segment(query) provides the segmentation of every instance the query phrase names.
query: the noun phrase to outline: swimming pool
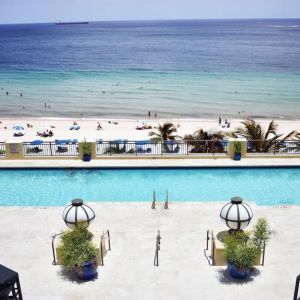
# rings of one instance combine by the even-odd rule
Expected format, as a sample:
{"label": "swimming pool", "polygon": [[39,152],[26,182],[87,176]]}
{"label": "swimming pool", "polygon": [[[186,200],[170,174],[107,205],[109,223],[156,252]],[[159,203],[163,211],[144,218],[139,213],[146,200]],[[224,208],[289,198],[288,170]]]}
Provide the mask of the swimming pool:
{"label": "swimming pool", "polygon": [[5,206],[11,205],[28,206],[47,206],[64,205],[74,198],[81,198],[87,201],[110,201],[114,202],[137,201],[151,201],[153,189],[157,194],[157,201],[165,201],[165,191],[169,190],[169,201],[227,201],[233,196],[238,195],[249,201],[254,201],[259,205],[290,204],[300,204],[300,168],[198,168],[196,169],[64,169],[0,170],[0,205]]}

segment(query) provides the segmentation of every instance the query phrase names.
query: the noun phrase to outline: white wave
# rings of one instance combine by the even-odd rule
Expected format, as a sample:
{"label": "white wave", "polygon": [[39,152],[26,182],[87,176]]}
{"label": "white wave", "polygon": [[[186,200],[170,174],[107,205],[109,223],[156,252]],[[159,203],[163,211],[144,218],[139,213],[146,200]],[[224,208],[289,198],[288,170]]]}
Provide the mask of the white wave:
{"label": "white wave", "polygon": [[267,27],[278,28],[299,28],[299,25],[267,25]]}

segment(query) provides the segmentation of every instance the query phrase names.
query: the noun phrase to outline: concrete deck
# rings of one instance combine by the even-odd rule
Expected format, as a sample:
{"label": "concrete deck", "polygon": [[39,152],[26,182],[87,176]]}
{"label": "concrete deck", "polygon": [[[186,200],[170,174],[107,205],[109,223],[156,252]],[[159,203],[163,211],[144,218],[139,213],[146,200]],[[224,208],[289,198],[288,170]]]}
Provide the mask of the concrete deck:
{"label": "concrete deck", "polygon": [[287,158],[274,157],[274,158],[254,158],[246,158],[239,161],[235,161],[227,158],[209,159],[202,158],[196,159],[189,158],[165,159],[151,158],[143,159],[99,159],[88,162],[84,162],[80,160],[70,159],[63,159],[47,160],[43,159],[17,160],[0,160],[0,168],[117,168],[126,168],[130,167],[139,168],[147,168],[151,167],[155,168],[162,167],[234,167],[248,167],[263,166],[267,167],[276,166],[300,166],[300,158],[293,157]]}
{"label": "concrete deck", "polygon": [[[95,229],[110,229],[112,240],[112,250],[105,259],[105,267],[99,267],[99,278],[93,281],[81,283],[68,278],[60,266],[52,266],[51,234],[65,228],[61,217],[62,207],[31,208],[27,207],[0,207],[0,251],[1,263],[19,272],[24,299],[36,300],[47,299],[81,299],[103,299],[107,300],[140,299],[146,300],[161,299],[166,300],[181,299],[208,299],[279,300],[292,299],[296,275],[300,272],[300,241],[299,237],[300,219],[300,206],[257,207],[251,203],[255,217],[264,216],[268,218],[274,234],[266,250],[265,267],[259,267],[256,275],[246,282],[238,282],[230,279],[223,267],[211,267],[204,254],[206,229],[225,228],[219,219],[219,212],[223,203],[170,203],[170,210],[163,210],[163,203],[158,203],[156,210],[150,210],[151,203],[91,203],[96,213],[96,219],[91,227]],[[154,267],[153,262],[155,247],[155,239],[158,228],[161,232],[160,267]]]}

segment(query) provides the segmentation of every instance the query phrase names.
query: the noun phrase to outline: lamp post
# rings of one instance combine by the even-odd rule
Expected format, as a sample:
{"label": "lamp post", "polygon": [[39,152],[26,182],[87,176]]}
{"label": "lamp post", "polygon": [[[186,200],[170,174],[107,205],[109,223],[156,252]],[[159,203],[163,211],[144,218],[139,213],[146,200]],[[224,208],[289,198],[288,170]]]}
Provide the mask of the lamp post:
{"label": "lamp post", "polygon": [[224,223],[225,222],[228,227],[232,230],[236,231],[245,229],[249,224],[253,216],[253,213],[249,205],[243,202],[243,199],[239,197],[233,197],[229,203],[228,203],[221,209],[220,216],[220,217]]}
{"label": "lamp post", "polygon": [[76,227],[81,224],[88,226],[95,218],[95,213],[92,208],[82,202],[84,201],[80,199],[75,199],[73,200],[72,200],[71,204],[65,207],[64,211],[62,216],[64,221],[68,227],[72,228]]}

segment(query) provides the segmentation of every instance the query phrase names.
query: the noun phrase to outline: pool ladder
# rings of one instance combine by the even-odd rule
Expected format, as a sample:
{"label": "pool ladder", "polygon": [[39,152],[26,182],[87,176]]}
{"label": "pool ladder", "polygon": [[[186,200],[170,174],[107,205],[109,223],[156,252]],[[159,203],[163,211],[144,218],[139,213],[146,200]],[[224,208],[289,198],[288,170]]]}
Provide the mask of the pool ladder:
{"label": "pool ladder", "polygon": [[[151,209],[155,209],[156,207],[155,208],[156,202],[156,193],[157,192],[153,191],[153,198],[151,206]],[[166,196],[164,204],[164,209],[168,209],[169,208],[168,193],[168,189],[166,192]]]}

